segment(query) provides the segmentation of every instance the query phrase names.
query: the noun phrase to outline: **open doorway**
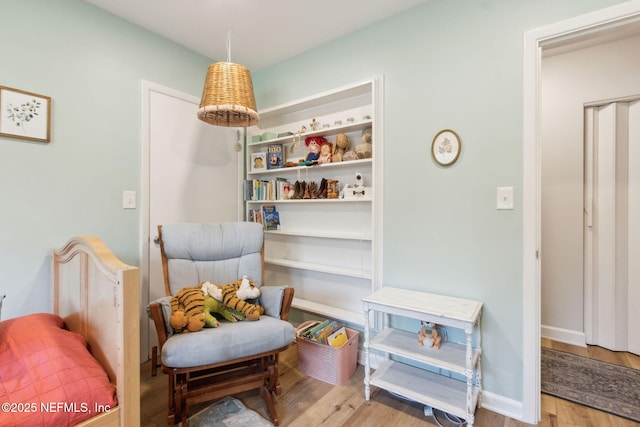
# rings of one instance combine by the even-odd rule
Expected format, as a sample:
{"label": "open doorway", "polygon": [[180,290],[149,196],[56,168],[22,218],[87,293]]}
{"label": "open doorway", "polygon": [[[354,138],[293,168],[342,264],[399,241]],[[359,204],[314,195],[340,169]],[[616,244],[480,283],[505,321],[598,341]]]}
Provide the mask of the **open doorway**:
{"label": "open doorway", "polygon": [[523,364],[524,368],[522,420],[536,424],[540,418],[540,354],[541,322],[541,261],[540,257],[541,243],[541,143],[542,136],[541,121],[541,105],[542,99],[540,79],[543,48],[560,47],[579,40],[586,40],[590,36],[637,24],[640,20],[640,2],[632,1],[525,33],[524,44],[524,109],[523,126],[524,130],[523,165],[524,186],[523,203],[523,324]]}
{"label": "open doorway", "polygon": [[634,25],[635,32],[622,27],[620,31],[604,31],[601,37],[590,36],[588,44],[580,39],[571,50],[569,44],[542,50],[541,83],[541,298],[542,337],[583,347],[587,344],[601,345],[612,350],[628,350],[622,343],[627,341],[629,308],[633,271],[627,257],[629,244],[633,244],[634,216],[630,211],[629,186],[639,165],[633,154],[638,143],[635,136],[629,133],[630,115],[630,95],[640,94],[640,57],[634,54],[640,49],[640,30]]}

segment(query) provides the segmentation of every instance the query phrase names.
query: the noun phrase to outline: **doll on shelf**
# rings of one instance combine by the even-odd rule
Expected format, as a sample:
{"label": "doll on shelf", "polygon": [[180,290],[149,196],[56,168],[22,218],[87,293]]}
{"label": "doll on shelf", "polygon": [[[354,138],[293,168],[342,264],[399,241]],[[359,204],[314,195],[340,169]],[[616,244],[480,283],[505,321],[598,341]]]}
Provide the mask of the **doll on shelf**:
{"label": "doll on shelf", "polygon": [[313,137],[309,137],[305,138],[305,144],[309,150],[305,160],[300,161],[300,165],[308,166],[317,164],[320,156],[320,149],[322,144],[327,142],[325,138],[321,136],[317,136]]}
{"label": "doll on shelf", "polygon": [[320,151],[318,160],[318,164],[329,163],[332,161],[333,144],[329,142],[323,142],[320,147]]}

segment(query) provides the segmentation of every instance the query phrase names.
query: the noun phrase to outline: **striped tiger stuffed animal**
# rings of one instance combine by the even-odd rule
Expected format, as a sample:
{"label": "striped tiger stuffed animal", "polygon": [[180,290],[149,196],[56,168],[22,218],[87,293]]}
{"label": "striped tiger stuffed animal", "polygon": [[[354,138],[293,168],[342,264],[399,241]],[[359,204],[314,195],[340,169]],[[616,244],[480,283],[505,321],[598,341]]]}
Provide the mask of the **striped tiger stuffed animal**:
{"label": "striped tiger stuffed animal", "polygon": [[255,286],[255,282],[251,281],[246,276],[241,279],[239,279],[232,283],[224,285],[216,285],[206,282],[202,285],[202,289],[205,295],[209,295],[220,301],[229,308],[241,312],[248,320],[259,320],[259,318],[264,312],[264,308],[257,304],[248,303],[243,299],[253,298],[257,298],[260,294],[259,288]]}
{"label": "striped tiger stuffed animal", "polygon": [[177,292],[171,299],[171,305],[172,313],[170,319],[170,323],[176,333],[187,332],[195,332],[200,330],[205,326],[204,303],[204,294],[200,286],[195,286],[191,287],[186,287]]}

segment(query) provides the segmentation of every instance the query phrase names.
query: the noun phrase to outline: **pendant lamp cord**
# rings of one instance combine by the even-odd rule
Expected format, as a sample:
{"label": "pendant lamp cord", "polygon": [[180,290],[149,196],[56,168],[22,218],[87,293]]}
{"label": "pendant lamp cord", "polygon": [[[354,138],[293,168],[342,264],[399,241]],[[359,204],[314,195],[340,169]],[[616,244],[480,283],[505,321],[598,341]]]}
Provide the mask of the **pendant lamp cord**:
{"label": "pendant lamp cord", "polygon": [[231,63],[231,30],[229,30],[227,34],[227,62]]}

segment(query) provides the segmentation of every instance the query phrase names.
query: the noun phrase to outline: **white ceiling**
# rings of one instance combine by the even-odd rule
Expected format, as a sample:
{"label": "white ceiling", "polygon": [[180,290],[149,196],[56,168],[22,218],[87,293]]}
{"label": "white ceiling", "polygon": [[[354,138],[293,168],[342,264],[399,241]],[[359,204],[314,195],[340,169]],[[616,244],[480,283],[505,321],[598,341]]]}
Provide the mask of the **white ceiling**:
{"label": "white ceiling", "polygon": [[253,72],[297,55],[332,40],[423,3],[429,0],[198,0],[84,0],[94,5],[150,31],[161,35],[216,61],[227,61],[227,34],[231,30],[231,42],[230,61],[244,65]]}

